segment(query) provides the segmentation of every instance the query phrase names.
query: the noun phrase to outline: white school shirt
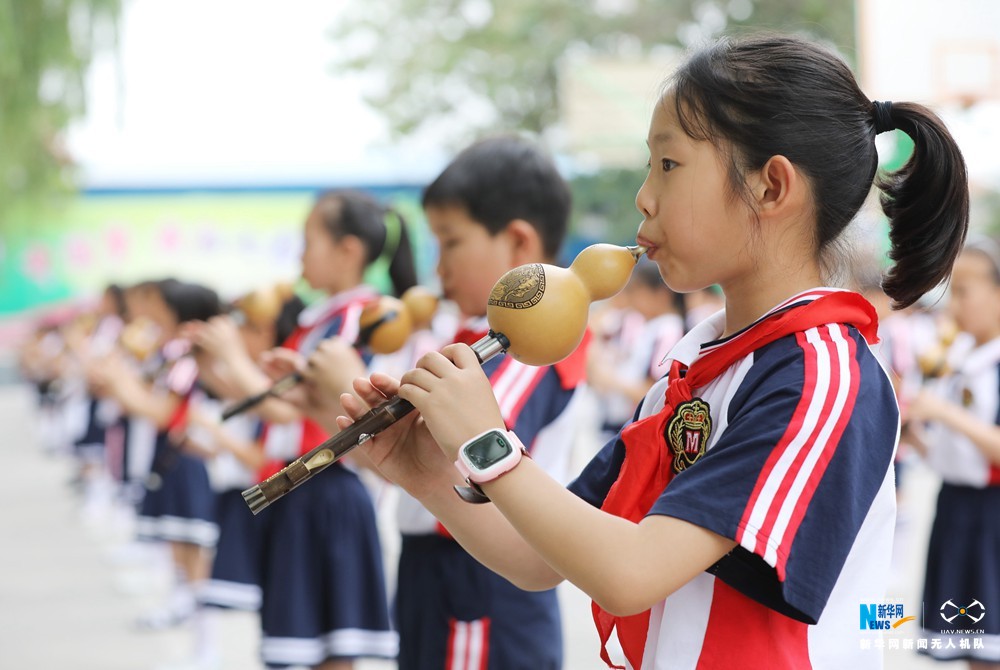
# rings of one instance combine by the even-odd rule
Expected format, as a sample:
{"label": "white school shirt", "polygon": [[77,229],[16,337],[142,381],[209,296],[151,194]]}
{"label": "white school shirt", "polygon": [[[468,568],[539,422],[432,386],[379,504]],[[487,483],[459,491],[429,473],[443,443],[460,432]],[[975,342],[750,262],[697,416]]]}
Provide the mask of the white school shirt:
{"label": "white school shirt", "polygon": [[[931,389],[950,401],[961,405],[980,420],[993,424],[1000,424],[1000,337],[970,350],[958,364],[955,373],[939,380]],[[930,423],[927,433],[927,462],[947,483],[980,488],[1000,484],[1000,466],[991,463],[986,457],[968,438],[937,423]]]}

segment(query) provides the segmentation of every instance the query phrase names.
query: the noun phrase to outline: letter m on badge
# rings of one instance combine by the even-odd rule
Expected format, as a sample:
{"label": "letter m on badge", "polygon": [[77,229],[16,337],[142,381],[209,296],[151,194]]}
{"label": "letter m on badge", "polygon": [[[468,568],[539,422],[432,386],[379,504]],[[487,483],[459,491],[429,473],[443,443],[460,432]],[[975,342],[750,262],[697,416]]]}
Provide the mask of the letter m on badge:
{"label": "letter m on badge", "polygon": [[699,431],[689,429],[685,431],[685,452],[688,454],[696,454],[699,452],[701,439],[701,432]]}

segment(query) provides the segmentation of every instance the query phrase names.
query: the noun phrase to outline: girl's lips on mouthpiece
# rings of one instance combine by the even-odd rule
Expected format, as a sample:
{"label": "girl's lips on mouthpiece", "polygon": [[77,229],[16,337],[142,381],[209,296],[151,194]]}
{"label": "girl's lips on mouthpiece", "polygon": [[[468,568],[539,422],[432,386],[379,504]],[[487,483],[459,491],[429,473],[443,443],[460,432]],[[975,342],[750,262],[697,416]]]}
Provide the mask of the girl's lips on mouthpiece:
{"label": "girl's lips on mouthpiece", "polygon": [[637,244],[642,246],[646,248],[646,257],[652,259],[657,247],[656,245],[652,243],[647,239],[641,236],[637,236],[636,240]]}

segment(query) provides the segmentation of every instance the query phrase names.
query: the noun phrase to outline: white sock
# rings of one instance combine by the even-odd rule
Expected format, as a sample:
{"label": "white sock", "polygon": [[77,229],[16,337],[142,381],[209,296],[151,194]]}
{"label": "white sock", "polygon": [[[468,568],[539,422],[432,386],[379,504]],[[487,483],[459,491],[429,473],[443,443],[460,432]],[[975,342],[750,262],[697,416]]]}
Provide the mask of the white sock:
{"label": "white sock", "polygon": [[176,581],[170,594],[167,606],[170,611],[185,615],[191,613],[195,610],[196,604],[194,590],[191,583],[187,581],[186,576],[182,571],[178,570],[176,576]]}
{"label": "white sock", "polygon": [[194,658],[198,661],[207,664],[218,660],[219,656],[218,641],[218,610],[212,607],[199,606],[196,610],[194,616]]}

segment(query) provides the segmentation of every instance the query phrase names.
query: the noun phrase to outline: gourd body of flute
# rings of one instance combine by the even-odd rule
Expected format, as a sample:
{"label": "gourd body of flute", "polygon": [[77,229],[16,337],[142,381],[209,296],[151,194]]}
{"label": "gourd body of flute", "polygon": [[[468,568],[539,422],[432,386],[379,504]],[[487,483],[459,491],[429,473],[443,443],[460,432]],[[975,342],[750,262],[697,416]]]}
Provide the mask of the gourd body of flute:
{"label": "gourd body of flute", "polygon": [[[597,244],[585,249],[567,269],[541,263],[517,267],[504,274],[494,286],[486,308],[490,328],[489,334],[471,346],[481,364],[504,351],[529,365],[551,365],[569,356],[579,345],[585,333],[590,302],[613,296],[625,286],[644,248]],[[412,410],[413,406],[398,396],[374,408],[349,427],[313,449],[264,482],[243,492],[243,497],[255,514],[286,493],[304,483],[344,455]]]}
{"label": "gourd body of flute", "polygon": [[544,264],[530,264],[517,267],[504,274],[493,287],[487,306],[487,319],[492,330],[505,334],[512,344],[506,353],[526,364],[540,366],[558,362],[573,352],[583,339],[587,324],[589,303],[608,298],[619,292],[627,282],[636,264],[641,247],[624,247],[608,244],[595,244],[584,249],[568,268]]}

